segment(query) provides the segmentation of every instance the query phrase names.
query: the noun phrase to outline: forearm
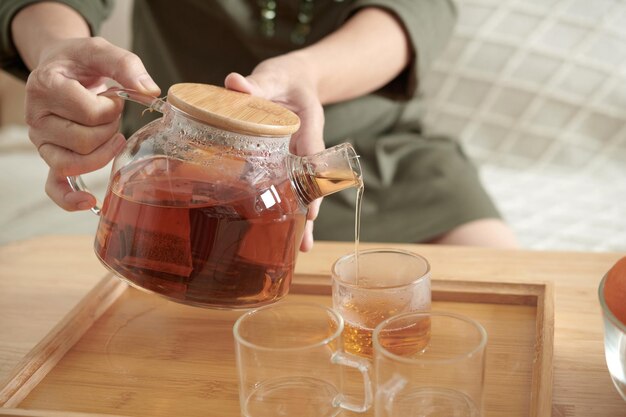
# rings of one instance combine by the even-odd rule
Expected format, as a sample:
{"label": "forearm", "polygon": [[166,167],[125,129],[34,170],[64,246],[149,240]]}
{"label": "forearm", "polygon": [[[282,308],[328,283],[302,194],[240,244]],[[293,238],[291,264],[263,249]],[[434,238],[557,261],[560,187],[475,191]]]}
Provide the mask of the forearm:
{"label": "forearm", "polygon": [[301,61],[316,84],[318,96],[322,104],[328,104],[354,98],[375,91],[396,77],[407,65],[411,57],[410,43],[402,25],[393,15],[384,10],[376,8],[367,8],[361,10],[336,31],[313,45],[295,52],[293,56]]}
{"label": "forearm", "polygon": [[29,69],[34,69],[38,64],[43,53],[50,44],[58,40],[90,36],[89,26],[83,17],[76,11],[70,7],[56,2],[41,2],[26,7],[16,14],[11,23],[11,30],[14,43],[23,60]]}

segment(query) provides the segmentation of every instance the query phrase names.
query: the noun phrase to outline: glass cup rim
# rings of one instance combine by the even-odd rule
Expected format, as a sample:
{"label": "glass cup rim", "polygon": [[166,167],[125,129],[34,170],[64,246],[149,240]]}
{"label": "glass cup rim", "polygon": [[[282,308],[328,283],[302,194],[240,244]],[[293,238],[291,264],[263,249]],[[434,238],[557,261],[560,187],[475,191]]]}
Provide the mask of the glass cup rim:
{"label": "glass cup rim", "polygon": [[[433,364],[437,364],[454,363],[473,356],[477,353],[485,349],[488,339],[488,335],[483,325],[477,321],[465,315],[454,313],[441,311],[419,312],[412,311],[399,314],[388,318],[377,325],[372,335],[372,340],[374,348],[374,354],[379,353],[391,359],[408,364],[428,363]],[[462,353],[450,358],[442,359],[425,359],[407,358],[389,351],[379,343],[378,337],[382,329],[388,324],[394,321],[401,320],[410,316],[423,318],[436,316],[452,318],[462,321],[474,327],[480,335],[480,342],[470,350]]]}
{"label": "glass cup rim", "polygon": [[606,280],[608,276],[608,271],[603,277],[598,287],[598,296],[601,307],[603,314],[603,316],[624,333],[626,334],[626,324],[622,323],[615,315],[610,309],[606,303],[604,295],[604,289]]}
{"label": "glass cup rim", "polygon": [[[292,352],[311,349],[327,345],[332,341],[340,338],[344,328],[344,321],[341,315],[330,308],[320,304],[303,302],[290,302],[282,303],[272,304],[252,309],[244,313],[238,318],[233,326],[233,332],[236,342],[246,347],[261,351]],[[327,313],[334,318],[337,324],[337,329],[331,334],[319,341],[306,345],[295,347],[269,347],[260,345],[252,342],[246,339],[239,333],[239,329],[244,321],[257,314],[273,309],[295,307],[311,307]]]}
{"label": "glass cup rim", "polygon": [[413,258],[417,258],[423,261],[426,267],[424,272],[420,276],[413,280],[405,283],[387,286],[382,286],[360,285],[347,282],[341,278],[341,277],[336,271],[338,265],[355,256],[355,252],[351,252],[344,255],[337,259],[333,264],[331,268],[331,273],[333,281],[335,281],[346,287],[362,290],[382,290],[406,287],[417,283],[428,278],[430,276],[431,268],[429,261],[423,256],[415,252],[403,249],[395,248],[371,248],[373,249],[359,250],[358,252],[359,256],[375,253],[393,253],[407,255]]}

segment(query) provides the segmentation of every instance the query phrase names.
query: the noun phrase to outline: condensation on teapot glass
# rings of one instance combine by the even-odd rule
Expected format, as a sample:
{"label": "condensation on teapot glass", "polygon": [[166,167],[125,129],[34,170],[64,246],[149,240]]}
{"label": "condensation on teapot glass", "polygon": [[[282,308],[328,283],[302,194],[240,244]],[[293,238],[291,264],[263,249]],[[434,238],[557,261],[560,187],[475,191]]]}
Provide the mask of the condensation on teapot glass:
{"label": "condensation on teapot glass", "polygon": [[[130,137],[126,147],[115,159],[108,190],[102,206],[94,247],[97,255],[104,265],[133,286],[185,304],[216,308],[249,308],[271,303],[281,298],[288,292],[305,225],[308,206],[314,199],[350,187],[362,185],[360,166],[354,150],[349,144],[339,145],[312,156],[300,157],[289,153],[290,129],[295,131],[299,124],[287,117],[268,127],[236,118],[255,114],[250,109],[264,108],[272,110],[258,119],[265,120],[282,110],[257,98],[209,86],[190,95],[189,102],[198,103],[208,94],[215,100],[231,100],[227,116],[200,112],[192,115],[171,103],[157,102],[164,116],[149,123]],[[239,100],[255,100],[251,106],[238,109]],[[159,99],[144,98],[142,102],[152,105]],[[224,118],[229,124],[215,124]],[[286,119],[290,124],[286,127],[281,125]],[[231,124],[241,130],[229,129]],[[260,133],[252,134],[257,127]]]}

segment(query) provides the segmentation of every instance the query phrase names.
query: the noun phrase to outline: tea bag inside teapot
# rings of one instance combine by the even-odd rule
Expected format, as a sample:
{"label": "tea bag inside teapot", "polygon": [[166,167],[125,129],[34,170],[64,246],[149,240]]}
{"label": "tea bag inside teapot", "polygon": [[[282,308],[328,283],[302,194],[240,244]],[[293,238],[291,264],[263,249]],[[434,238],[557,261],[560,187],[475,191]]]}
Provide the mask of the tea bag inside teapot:
{"label": "tea bag inside teapot", "polygon": [[[105,265],[133,285],[187,304],[224,308],[248,308],[276,301],[286,294],[292,279],[296,257],[303,233],[308,204],[323,191],[321,187],[311,188],[314,172],[310,172],[316,165],[310,159],[289,154],[290,137],[299,128],[299,119],[295,114],[277,104],[259,98],[213,86],[194,84],[177,84],[170,88],[163,118],[151,122],[129,138],[127,147],[116,157],[108,193],[101,210],[101,218],[94,249]],[[332,152],[317,158],[325,165],[332,159]],[[338,182],[334,191],[352,186],[350,182]],[[350,158],[342,151],[338,153],[344,163]]]}

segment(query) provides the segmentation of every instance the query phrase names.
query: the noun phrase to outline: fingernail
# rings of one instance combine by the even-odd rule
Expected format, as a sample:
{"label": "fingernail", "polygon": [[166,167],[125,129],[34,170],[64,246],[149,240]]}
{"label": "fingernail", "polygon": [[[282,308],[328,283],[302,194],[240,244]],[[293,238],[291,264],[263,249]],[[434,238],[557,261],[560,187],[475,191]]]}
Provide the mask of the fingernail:
{"label": "fingernail", "polygon": [[87,210],[92,208],[92,204],[88,201],[82,201],[77,204],[77,208],[80,210]]}
{"label": "fingernail", "polygon": [[160,91],[159,87],[158,86],[147,73],[138,78],[138,81],[145,90],[152,91]]}

